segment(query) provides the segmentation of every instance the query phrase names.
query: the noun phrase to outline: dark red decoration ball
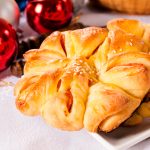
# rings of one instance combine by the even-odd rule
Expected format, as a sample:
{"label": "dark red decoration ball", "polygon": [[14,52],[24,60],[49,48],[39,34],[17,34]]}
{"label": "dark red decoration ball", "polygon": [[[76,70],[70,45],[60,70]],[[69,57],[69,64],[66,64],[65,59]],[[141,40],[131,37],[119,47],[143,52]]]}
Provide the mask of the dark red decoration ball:
{"label": "dark red decoration ball", "polygon": [[71,0],[29,0],[29,3],[27,4],[26,11],[26,15],[28,23],[32,29],[36,31],[41,34],[44,33],[50,32],[54,30],[56,30],[69,24],[72,18],[73,12],[73,6]]}
{"label": "dark red decoration ball", "polygon": [[3,19],[0,18],[0,71],[1,71],[7,68],[11,64],[17,53],[18,48],[18,44],[17,39],[16,32],[13,28],[8,22]]}

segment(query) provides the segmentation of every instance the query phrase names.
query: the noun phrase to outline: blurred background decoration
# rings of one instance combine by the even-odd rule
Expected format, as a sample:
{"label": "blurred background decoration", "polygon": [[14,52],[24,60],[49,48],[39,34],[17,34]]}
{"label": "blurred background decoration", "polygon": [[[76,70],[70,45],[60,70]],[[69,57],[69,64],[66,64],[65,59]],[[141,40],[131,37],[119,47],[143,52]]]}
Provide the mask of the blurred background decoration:
{"label": "blurred background decoration", "polygon": [[74,12],[75,14],[78,13],[79,10],[84,6],[85,2],[85,0],[72,0],[74,9]]}
{"label": "blurred background decoration", "polygon": [[13,25],[14,28],[17,28],[19,24],[20,15],[20,11],[18,6],[16,2],[13,0],[0,0],[0,18],[6,19],[9,23]]}
{"label": "blurred background decoration", "polygon": [[40,34],[50,32],[54,30],[56,30],[65,26],[69,24],[71,21],[73,14],[73,8],[72,1],[70,0],[39,0],[41,1],[35,0],[30,0],[28,4],[27,5],[25,12],[26,12],[27,21],[31,28]]}
{"label": "blurred background decoration", "polygon": [[1,71],[7,68],[12,63],[15,58],[17,54],[18,49],[18,45],[16,32],[13,28],[12,25],[11,25],[5,20],[1,18],[0,19],[0,71]]}
{"label": "blurred background decoration", "polygon": [[24,11],[25,8],[28,2],[28,0],[16,0],[17,3],[20,9],[20,11]]}

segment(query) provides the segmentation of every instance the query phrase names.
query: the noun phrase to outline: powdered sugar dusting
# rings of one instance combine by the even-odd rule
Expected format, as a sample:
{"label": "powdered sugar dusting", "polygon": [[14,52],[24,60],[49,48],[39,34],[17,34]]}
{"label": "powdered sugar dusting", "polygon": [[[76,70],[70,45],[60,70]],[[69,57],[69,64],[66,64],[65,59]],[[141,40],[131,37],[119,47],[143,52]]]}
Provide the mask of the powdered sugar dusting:
{"label": "powdered sugar dusting", "polygon": [[85,58],[79,57],[75,57],[70,64],[66,69],[66,73],[68,74],[77,75],[81,75],[85,76],[84,75],[89,77],[89,80],[94,81],[92,80],[96,80],[96,70],[94,66],[90,64],[89,63],[87,59]]}

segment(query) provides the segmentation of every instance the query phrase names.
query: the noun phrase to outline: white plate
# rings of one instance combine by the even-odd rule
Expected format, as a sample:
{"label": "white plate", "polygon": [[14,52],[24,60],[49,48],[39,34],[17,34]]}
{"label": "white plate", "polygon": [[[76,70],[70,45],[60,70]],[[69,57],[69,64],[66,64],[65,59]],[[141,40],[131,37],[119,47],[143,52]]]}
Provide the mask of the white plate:
{"label": "white plate", "polygon": [[132,146],[145,139],[150,137],[150,119],[146,119],[141,125],[133,127],[120,127],[112,132],[107,134],[105,133],[99,132],[98,134],[96,133],[90,133],[96,140],[100,142],[100,144],[101,144],[109,150],[122,150],[127,149]]}

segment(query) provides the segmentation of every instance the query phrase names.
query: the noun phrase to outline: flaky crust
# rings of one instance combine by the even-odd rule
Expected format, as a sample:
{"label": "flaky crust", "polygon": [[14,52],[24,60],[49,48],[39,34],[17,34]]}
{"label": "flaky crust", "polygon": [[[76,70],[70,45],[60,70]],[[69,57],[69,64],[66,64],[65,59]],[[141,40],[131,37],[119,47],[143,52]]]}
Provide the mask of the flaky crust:
{"label": "flaky crust", "polygon": [[16,105],[21,112],[27,115],[41,115],[47,123],[57,128],[64,130],[81,130],[84,126],[88,131],[95,132],[99,129],[106,132],[112,131],[114,129],[131,116],[134,111],[140,104],[142,100],[149,90],[150,88],[150,74],[149,33],[149,26],[134,20],[117,19],[109,22],[106,30],[98,27],[90,27],[78,30],[61,32],[57,31],[53,33],[43,41],[40,48],[28,51],[24,55],[26,62],[24,69],[24,75],[18,82],[15,87]]}

